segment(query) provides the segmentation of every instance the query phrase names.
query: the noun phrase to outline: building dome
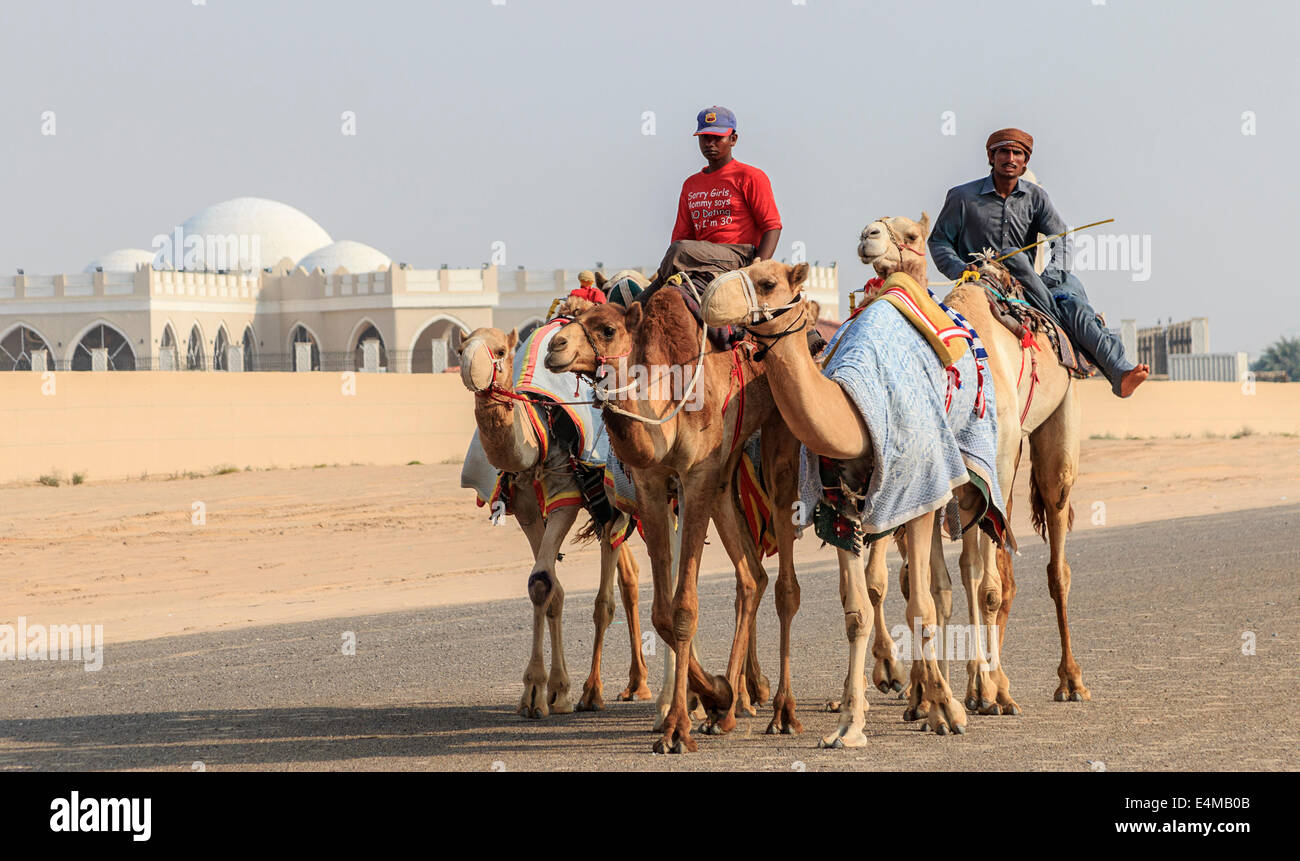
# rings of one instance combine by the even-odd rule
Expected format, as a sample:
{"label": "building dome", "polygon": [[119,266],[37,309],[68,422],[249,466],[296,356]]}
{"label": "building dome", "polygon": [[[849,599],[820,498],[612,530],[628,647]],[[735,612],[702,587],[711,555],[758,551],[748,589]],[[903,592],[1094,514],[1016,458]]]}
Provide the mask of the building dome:
{"label": "building dome", "polygon": [[134,273],[139,264],[151,264],[155,256],[154,252],[141,249],[119,249],[100,256],[89,262],[83,269],[83,273],[94,273],[98,267],[105,272],[119,272]]}
{"label": "building dome", "polygon": [[392,265],[389,257],[376,249],[363,243],[349,240],[341,240],[315,250],[298,261],[297,265],[310,272],[318,268],[324,269],[325,273],[333,273],[341,266],[351,273],[370,272]]}
{"label": "building dome", "polygon": [[[297,260],[315,250],[332,243],[331,237],[320,225],[300,211],[280,202],[260,198],[242,197],[214,204],[185,220],[180,226],[185,241],[191,236],[214,237],[234,236],[241,240],[237,266],[235,261],[207,261],[195,268],[218,269],[248,269],[271,266],[283,259]],[[176,268],[182,268],[184,249],[174,249]]]}

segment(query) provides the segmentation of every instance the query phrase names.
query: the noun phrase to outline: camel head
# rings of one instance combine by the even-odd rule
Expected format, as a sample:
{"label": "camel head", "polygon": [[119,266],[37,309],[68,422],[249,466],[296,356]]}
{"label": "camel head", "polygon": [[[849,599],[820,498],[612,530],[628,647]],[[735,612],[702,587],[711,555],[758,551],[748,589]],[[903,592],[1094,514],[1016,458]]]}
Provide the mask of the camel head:
{"label": "camel head", "polygon": [[705,291],[701,304],[706,321],[711,326],[741,325],[763,334],[768,334],[789,324],[791,318],[781,319],[787,310],[804,305],[802,286],[809,273],[808,263],[789,264],[763,259],[743,269],[717,276]]}
{"label": "camel head", "polygon": [[919,267],[920,276],[917,280],[922,281],[927,267],[925,244],[929,229],[928,213],[923,212],[919,222],[903,217],[883,217],[868,224],[861,233],[858,249],[859,256],[863,263],[872,266],[878,275],[884,278],[898,271],[904,271],[916,278]]}
{"label": "camel head", "polygon": [[461,329],[460,371],[463,384],[471,391],[477,393],[486,391],[495,384],[500,387],[509,388],[513,375],[513,360],[518,341],[517,331],[513,329],[507,334],[495,328],[485,327],[469,332]]}
{"label": "camel head", "polygon": [[[548,370],[558,373],[568,372],[594,374],[607,360],[627,355],[631,347],[631,335],[627,326],[627,311],[619,304],[594,304],[556,332],[550,341],[544,363]],[[634,306],[639,318],[640,306]]]}

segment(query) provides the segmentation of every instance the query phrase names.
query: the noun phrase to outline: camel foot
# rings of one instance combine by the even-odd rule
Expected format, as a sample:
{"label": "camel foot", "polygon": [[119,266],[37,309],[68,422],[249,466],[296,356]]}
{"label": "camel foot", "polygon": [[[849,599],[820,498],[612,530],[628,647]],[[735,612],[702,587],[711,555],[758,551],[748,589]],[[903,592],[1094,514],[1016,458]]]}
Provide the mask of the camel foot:
{"label": "camel foot", "polygon": [[652,747],[653,752],[660,754],[678,754],[697,751],[698,747],[697,743],[691,738],[690,731],[691,725],[683,707],[679,706],[675,709],[670,709],[669,713],[664,722],[664,731],[662,737],[656,741]]}
{"label": "camel foot", "polygon": [[803,728],[801,723],[795,716],[796,703],[793,696],[778,693],[774,703],[774,715],[765,732],[770,735],[779,733],[789,735],[802,734]]}
{"label": "camel foot", "polygon": [[525,682],[524,692],[517,711],[520,715],[530,719],[540,719],[547,716],[550,711],[543,690],[542,684],[538,682]]}
{"label": "camel foot", "polygon": [[[750,701],[755,706],[763,706],[769,701],[771,695],[769,682],[766,676],[759,673],[756,679],[746,676],[746,686]],[[757,711],[749,710],[750,715],[755,715]]]}
{"label": "camel foot", "polygon": [[707,712],[706,716],[717,715],[730,711],[733,702],[735,698],[735,694],[729,682],[725,676],[713,676],[712,690],[699,693],[699,703]]}
{"label": "camel foot", "polygon": [[876,657],[872,675],[873,685],[882,693],[903,691],[906,676],[901,665],[892,656]]}
{"label": "camel foot", "polygon": [[624,702],[636,700],[648,700],[653,698],[653,695],[647,686],[643,680],[635,689],[631,683],[617,695],[617,701]]}
{"label": "camel foot", "polygon": [[837,713],[841,710],[842,700],[828,700],[822,710],[829,713]]}
{"label": "camel foot", "polygon": [[573,710],[580,712],[589,711],[603,710],[604,703],[600,684],[588,682],[584,687],[583,693]]}
{"label": "camel foot", "polygon": [[946,736],[950,731],[955,734],[964,734],[966,730],[966,713],[961,703],[954,698],[949,699],[932,705],[926,725],[939,736]]}
{"label": "camel foot", "polygon": [[1068,680],[1063,682],[1058,687],[1054,696],[1056,702],[1077,702],[1090,701],[1091,697],[1090,692],[1081,681]]}
{"label": "camel foot", "polygon": [[859,723],[852,723],[847,725],[840,725],[835,731],[819,740],[817,748],[826,749],[860,748],[866,746],[867,739]]}
{"label": "camel foot", "polygon": [[569,699],[569,692],[567,688],[549,692],[549,709],[550,713],[555,715],[572,713],[574,708]]}
{"label": "camel foot", "polygon": [[690,693],[688,703],[688,712],[689,716],[692,720],[699,721],[706,719],[708,715],[706,710],[697,694]]}

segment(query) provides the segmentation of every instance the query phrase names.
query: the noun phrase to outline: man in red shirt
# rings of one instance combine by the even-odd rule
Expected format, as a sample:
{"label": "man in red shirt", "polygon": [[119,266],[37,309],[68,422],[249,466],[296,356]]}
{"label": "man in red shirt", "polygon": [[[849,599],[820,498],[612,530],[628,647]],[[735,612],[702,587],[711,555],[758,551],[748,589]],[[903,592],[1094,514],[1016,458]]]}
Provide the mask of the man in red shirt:
{"label": "man in red shirt", "polygon": [[747,266],[759,259],[770,259],[775,252],[782,226],[768,177],[760,169],[733,159],[732,150],[738,138],[734,113],[724,107],[714,106],[698,112],[696,134],[701,152],[708,162],[707,167],[686,179],[683,185],[670,246],[662,261],[652,286],[656,286],[678,272],[697,273],[710,277]]}

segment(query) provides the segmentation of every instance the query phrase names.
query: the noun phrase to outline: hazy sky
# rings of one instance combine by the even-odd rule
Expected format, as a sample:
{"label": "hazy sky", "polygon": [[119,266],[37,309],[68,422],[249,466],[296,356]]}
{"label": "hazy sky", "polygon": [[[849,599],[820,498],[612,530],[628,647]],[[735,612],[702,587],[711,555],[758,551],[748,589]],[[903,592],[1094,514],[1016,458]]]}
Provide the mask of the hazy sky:
{"label": "hazy sky", "polygon": [[[265,196],[300,208],[338,239],[356,239],[419,267],[477,265],[488,260],[494,240],[506,242],[507,265],[541,268],[655,264],[668,241],[681,181],[703,164],[691,135],[699,108],[722,103],[739,116],[738,158],[768,172],[784,220],[779,257],[801,240],[810,260],[839,261],[842,290],[859,286],[871,273],[854,257],[857,234],[875,216],[939,211],[947,187],[988,173],[982,144],[992,129],[1017,124],[1036,136],[1032,167],[1071,225],[1114,216],[1109,232],[1150,238],[1149,280],[1133,281],[1133,272],[1080,272],[1095,305],[1111,322],[1209,316],[1213,351],[1259,350],[1282,334],[1300,335],[1296,282],[1286,263],[1295,254],[1299,81],[1293,41],[1300,15],[1291,3],[1130,0],[986,0],[673,2],[466,0],[427,3],[246,0],[6,3],[0,37],[0,122],[0,272],[78,272],[89,259],[116,248],[140,247],[208,204],[238,196]],[[44,111],[55,112],[56,135],[41,135]],[[344,111],[355,112],[356,135],[341,134]],[[642,134],[646,111],[654,112],[655,135]],[[950,110],[957,134],[942,133]]]}

